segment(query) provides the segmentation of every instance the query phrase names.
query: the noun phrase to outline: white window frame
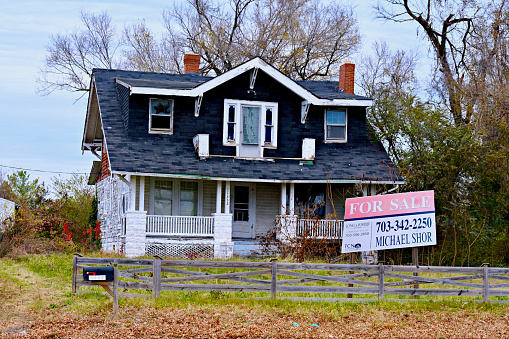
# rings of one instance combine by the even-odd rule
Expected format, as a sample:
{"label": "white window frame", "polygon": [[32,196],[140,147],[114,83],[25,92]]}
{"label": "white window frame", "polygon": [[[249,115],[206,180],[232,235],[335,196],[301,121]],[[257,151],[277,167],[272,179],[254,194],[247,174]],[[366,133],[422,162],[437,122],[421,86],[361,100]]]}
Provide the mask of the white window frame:
{"label": "white window frame", "polygon": [[172,216],[180,216],[180,184],[182,181],[191,182],[198,182],[198,187],[197,216],[203,216],[203,181],[199,180],[170,179],[162,177],[152,177],[150,181],[149,211],[149,215],[154,215],[154,206],[155,180],[159,179],[164,180],[172,181],[172,189],[173,193],[172,202]]}
{"label": "white window frame", "polygon": [[[329,108],[325,109],[324,114],[324,142],[327,143],[346,143],[348,138],[348,112],[347,108],[341,108],[337,107],[339,108]],[[327,112],[330,111],[341,111],[339,110],[345,111],[345,138],[343,139],[332,139],[328,138],[327,133]],[[332,125],[335,126],[344,126],[342,125]]]}
{"label": "white window frame", "polygon": [[[151,134],[173,134],[174,118],[174,104],[175,104],[173,99],[163,98],[155,98],[155,97],[149,99],[149,123],[148,127],[150,135]],[[171,101],[170,128],[168,129],[153,129],[152,126],[152,101],[154,100],[158,100]],[[166,114],[162,115],[165,116],[169,116]]]}
{"label": "white window frame", "polygon": [[[260,146],[263,150],[264,148],[277,149],[278,130],[278,103],[276,102],[253,101],[229,99],[225,99],[224,102],[223,129],[223,146],[236,146],[238,155],[238,150],[240,138],[240,125],[242,106],[256,107],[260,107],[260,119],[259,126]],[[265,143],[266,109],[272,108],[272,134],[271,143]],[[231,105],[235,107],[235,122],[234,140],[229,140],[228,137],[229,109]]]}

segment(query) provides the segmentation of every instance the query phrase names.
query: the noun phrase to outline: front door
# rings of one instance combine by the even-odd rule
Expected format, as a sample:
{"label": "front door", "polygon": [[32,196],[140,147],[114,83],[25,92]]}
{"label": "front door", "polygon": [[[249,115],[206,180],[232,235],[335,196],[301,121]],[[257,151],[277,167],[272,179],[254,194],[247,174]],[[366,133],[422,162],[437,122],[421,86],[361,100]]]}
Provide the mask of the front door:
{"label": "front door", "polygon": [[261,106],[255,106],[241,105],[241,123],[240,134],[239,157],[261,157],[260,136],[260,116]]}
{"label": "front door", "polygon": [[232,203],[231,205],[233,217],[233,221],[232,238],[253,238],[254,233],[255,215],[255,188],[253,184],[234,184],[233,187]]}

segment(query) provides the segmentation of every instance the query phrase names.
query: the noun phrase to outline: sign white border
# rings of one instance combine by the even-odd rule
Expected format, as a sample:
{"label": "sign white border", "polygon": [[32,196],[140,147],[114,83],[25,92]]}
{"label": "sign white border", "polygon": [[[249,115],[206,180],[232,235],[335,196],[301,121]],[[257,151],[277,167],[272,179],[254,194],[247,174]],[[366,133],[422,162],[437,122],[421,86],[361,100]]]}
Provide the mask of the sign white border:
{"label": "sign white border", "polygon": [[347,199],[345,206],[345,217],[343,233],[342,253],[413,247],[437,245],[434,203],[434,191],[424,191],[422,192],[415,192]]}

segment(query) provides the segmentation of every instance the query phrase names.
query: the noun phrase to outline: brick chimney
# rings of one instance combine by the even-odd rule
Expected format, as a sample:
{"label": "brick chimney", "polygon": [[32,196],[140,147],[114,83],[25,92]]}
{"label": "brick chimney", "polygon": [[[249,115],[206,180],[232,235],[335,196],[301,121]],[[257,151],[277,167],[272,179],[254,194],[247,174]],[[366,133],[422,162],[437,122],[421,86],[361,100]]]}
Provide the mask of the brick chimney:
{"label": "brick chimney", "polygon": [[339,77],[339,88],[350,94],[354,94],[354,82],[355,64],[351,63],[350,61],[346,61],[343,65],[340,66]]}
{"label": "brick chimney", "polygon": [[185,54],[184,59],[184,73],[198,73],[199,71],[200,59],[200,55],[196,54]]}

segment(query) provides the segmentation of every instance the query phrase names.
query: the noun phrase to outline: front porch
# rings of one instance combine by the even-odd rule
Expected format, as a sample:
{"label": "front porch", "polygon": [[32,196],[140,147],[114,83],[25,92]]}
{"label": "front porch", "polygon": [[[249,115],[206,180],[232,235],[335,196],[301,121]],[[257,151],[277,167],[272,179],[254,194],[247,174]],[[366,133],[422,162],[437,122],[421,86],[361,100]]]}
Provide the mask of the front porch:
{"label": "front porch", "polygon": [[[257,239],[250,239],[232,238],[231,233],[231,222],[233,218],[231,214],[220,214],[212,216],[175,216],[145,215],[145,232],[129,232],[128,229],[132,229],[136,219],[143,216],[143,212],[140,213],[127,213],[123,219],[126,255],[132,256],[131,251],[136,249],[131,244],[138,242],[145,243],[144,254],[168,257],[179,257],[191,259],[202,258],[227,258],[233,255],[248,256],[261,251]],[[341,236],[343,220],[326,220],[298,218],[294,216],[277,216],[279,220],[285,219],[285,227],[284,234],[293,234],[299,237],[303,236],[321,239],[336,239]],[[137,224],[142,227],[143,222],[139,219]],[[142,246],[137,249],[143,250]]]}
{"label": "front porch", "polygon": [[[297,192],[295,183],[253,183],[203,180],[196,185],[199,189],[196,201],[198,207],[194,209],[197,215],[163,215],[153,214],[154,192],[146,187],[154,187],[154,178],[149,178],[150,184],[145,183],[145,177],[130,176],[129,181],[128,200],[126,211],[121,214],[121,233],[116,245],[129,257],[145,255],[156,255],[169,257],[196,258],[228,258],[234,255],[250,255],[251,247],[257,248],[257,240],[280,221],[281,226],[278,236],[282,240],[293,237],[311,237],[319,239],[342,239],[343,221],[329,214],[323,215],[309,213],[304,214],[298,209],[303,206],[297,204],[300,200],[295,196],[306,186],[300,186]],[[313,196],[314,200],[324,199],[323,208],[336,204],[333,210],[342,216],[343,212],[340,205],[345,201],[327,199],[322,193],[321,197]],[[184,199],[173,194],[173,212],[176,204]],[[183,181],[173,185],[173,189],[183,185]],[[244,240],[250,243],[248,247],[239,240]]]}

